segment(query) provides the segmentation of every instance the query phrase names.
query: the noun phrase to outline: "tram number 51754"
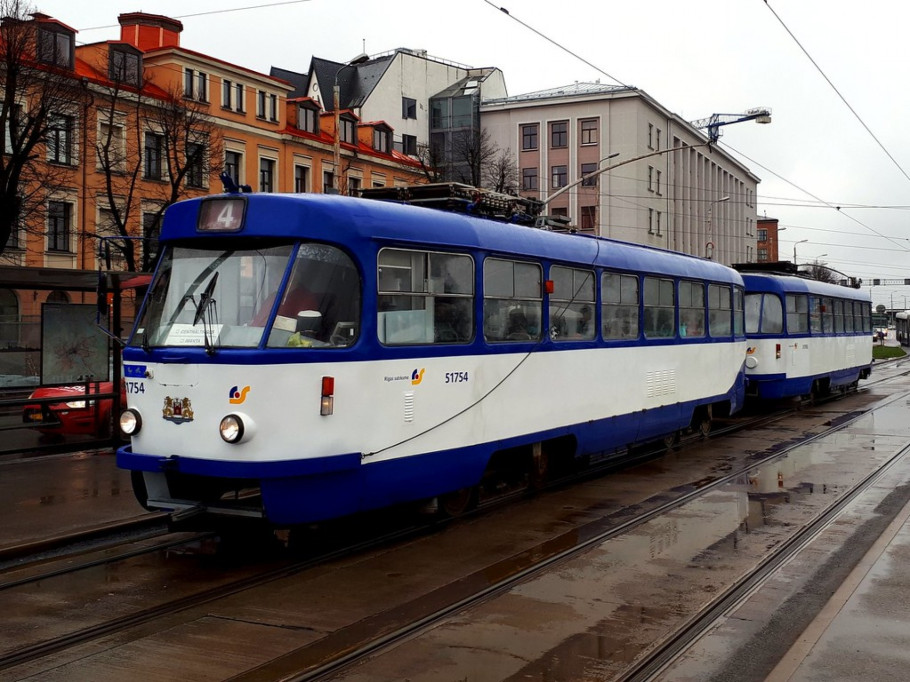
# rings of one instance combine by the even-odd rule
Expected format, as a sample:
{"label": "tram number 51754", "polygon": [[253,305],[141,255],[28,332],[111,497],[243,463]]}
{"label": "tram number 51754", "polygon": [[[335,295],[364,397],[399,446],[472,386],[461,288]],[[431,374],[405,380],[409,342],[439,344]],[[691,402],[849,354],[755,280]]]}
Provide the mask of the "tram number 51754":
{"label": "tram number 51754", "polygon": [[445,373],[445,384],[454,383],[461,383],[469,381],[469,375],[466,371],[464,372],[453,372]]}

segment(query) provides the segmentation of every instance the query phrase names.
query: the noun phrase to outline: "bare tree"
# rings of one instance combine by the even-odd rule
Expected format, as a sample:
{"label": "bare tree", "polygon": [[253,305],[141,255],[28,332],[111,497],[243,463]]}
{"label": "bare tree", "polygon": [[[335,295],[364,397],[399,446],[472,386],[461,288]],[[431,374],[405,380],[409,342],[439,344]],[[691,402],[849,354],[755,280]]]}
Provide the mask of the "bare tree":
{"label": "bare tree", "polygon": [[[157,229],[168,206],[186,197],[205,193],[210,182],[216,182],[222,168],[223,142],[215,121],[203,105],[184,98],[180,92],[172,91],[163,99],[142,98],[141,93],[127,91],[115,82],[106,94],[106,103],[101,117],[102,125],[95,147],[100,169],[105,177],[104,187],[107,221],[96,229],[97,236],[104,237],[110,251],[122,259],[127,270],[150,270],[157,255]],[[134,236],[138,236],[143,249],[137,254]],[[142,200],[152,210],[143,212]]]}
{"label": "bare tree", "polygon": [[432,183],[443,182],[446,180],[446,166],[444,150],[436,145],[431,144],[427,145],[419,145],[417,157],[420,163],[422,171],[428,182]]}
{"label": "bare tree", "polygon": [[7,249],[11,237],[20,226],[43,232],[44,221],[35,218],[45,215],[45,204],[48,194],[71,183],[72,169],[76,164],[73,140],[75,122],[81,119],[87,99],[87,91],[71,70],[74,46],[69,34],[44,30],[30,17],[35,8],[19,0],[0,0],[0,78],[2,82],[2,102],[0,106],[0,129],[3,135],[3,147],[0,151],[0,254]]}
{"label": "bare tree", "polygon": [[500,149],[490,158],[488,163],[482,169],[486,188],[505,194],[518,195],[519,181],[518,170],[510,148]]}
{"label": "bare tree", "polygon": [[834,284],[838,284],[842,278],[837,272],[817,262],[800,266],[800,271],[811,279]]}
{"label": "bare tree", "polygon": [[465,130],[454,133],[452,141],[453,180],[481,188],[484,178],[484,171],[499,152],[499,148],[485,128],[478,131]]}

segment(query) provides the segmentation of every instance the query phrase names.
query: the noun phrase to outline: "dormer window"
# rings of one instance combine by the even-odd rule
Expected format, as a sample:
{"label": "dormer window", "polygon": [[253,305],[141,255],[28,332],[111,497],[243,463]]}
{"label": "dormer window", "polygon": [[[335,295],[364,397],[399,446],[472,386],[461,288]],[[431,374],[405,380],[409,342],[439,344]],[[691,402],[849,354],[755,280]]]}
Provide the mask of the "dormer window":
{"label": "dormer window", "polygon": [[50,25],[38,27],[38,58],[41,62],[72,70],[74,62],[74,34],[61,27]]}
{"label": "dormer window", "polygon": [[319,112],[315,107],[302,104],[298,106],[298,128],[307,132],[317,134],[319,133]]}
{"label": "dormer window", "polygon": [[340,138],[342,142],[354,144],[356,140],[356,124],[354,118],[342,117],[340,120]]}
{"label": "dormer window", "polygon": [[377,152],[389,153],[392,147],[391,134],[390,130],[384,127],[375,127],[373,130],[373,147]]}
{"label": "dormer window", "polygon": [[109,53],[109,78],[116,83],[121,83],[137,87],[141,87],[142,83],[141,58],[139,52],[119,46],[116,47],[112,46]]}

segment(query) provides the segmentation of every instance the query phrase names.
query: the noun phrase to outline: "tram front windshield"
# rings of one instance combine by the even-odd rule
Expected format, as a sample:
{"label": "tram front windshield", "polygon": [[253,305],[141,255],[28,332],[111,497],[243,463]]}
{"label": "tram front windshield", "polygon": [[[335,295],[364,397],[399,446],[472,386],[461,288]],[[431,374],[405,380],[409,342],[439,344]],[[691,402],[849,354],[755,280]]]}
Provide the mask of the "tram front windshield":
{"label": "tram front windshield", "polygon": [[347,255],[335,247],[319,244],[281,244],[253,249],[168,247],[129,345],[145,347],[203,347],[212,352],[220,348],[257,348],[264,340],[267,347],[342,347],[354,343],[359,326],[360,282],[358,272]]}

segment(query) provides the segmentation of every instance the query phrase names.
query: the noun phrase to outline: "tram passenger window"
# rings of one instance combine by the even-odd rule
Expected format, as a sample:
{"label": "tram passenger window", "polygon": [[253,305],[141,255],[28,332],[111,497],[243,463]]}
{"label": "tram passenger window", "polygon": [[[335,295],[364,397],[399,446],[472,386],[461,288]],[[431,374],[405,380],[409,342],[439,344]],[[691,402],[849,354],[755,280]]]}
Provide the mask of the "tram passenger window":
{"label": "tram passenger window", "polygon": [[708,288],[709,326],[709,330],[712,337],[730,336],[732,329],[732,306],[731,287],[711,284]]}
{"label": "tram passenger window", "polygon": [[834,327],[834,312],[833,299],[829,298],[823,298],[821,301],[821,309],[823,321],[823,332],[826,334],[833,334],[835,330]]}
{"label": "tram passenger window", "polygon": [[742,336],[744,333],[744,290],[740,287],[734,287],[734,312],[733,310],[734,332],[734,336]]}
{"label": "tram passenger window", "polygon": [[809,299],[809,309],[810,331],[814,334],[821,334],[823,329],[822,324],[822,303],[820,297],[810,296]]}
{"label": "tram passenger window", "polygon": [[501,342],[539,340],[541,336],[542,308],[542,270],[538,264],[489,258],[483,264],[484,284],[483,331],[485,340],[489,342]]}
{"label": "tram passenger window", "polygon": [[473,259],[467,255],[413,250],[383,249],[378,256],[378,298],[377,325],[380,342],[387,345],[433,344],[442,343],[468,343],[474,337],[474,272]]}
{"label": "tram passenger window", "polygon": [[675,336],[675,313],[674,284],[672,280],[653,277],[645,277],[643,290],[644,294],[643,325],[645,338],[666,338]]}
{"label": "tram passenger window", "polygon": [[696,338],[705,336],[705,284],[698,282],[680,281],[678,286],[679,302],[679,336],[685,338]]}
{"label": "tram passenger window", "polygon": [[[847,300],[842,302],[844,310],[844,331],[849,334],[853,333],[857,330],[854,322],[853,305],[852,301]],[[861,321],[860,323],[860,329],[861,327]]]}
{"label": "tram passenger window", "polygon": [[767,334],[780,334],[783,330],[783,308],[779,297],[773,294],[746,294],[746,334],[760,333]]}
{"label": "tram passenger window", "polygon": [[834,332],[838,334],[843,334],[845,331],[844,308],[844,301],[838,299],[833,301],[834,311],[833,309]]}
{"label": "tram passenger window", "polygon": [[862,321],[862,331],[867,334],[871,333],[872,329],[871,308],[871,304],[866,302],[854,302],[854,316],[858,318],[861,317]]}
{"label": "tram passenger window", "polygon": [[549,296],[550,334],[552,339],[559,342],[569,340],[589,340],[596,337],[596,323],[594,318],[595,300],[594,273],[590,271],[559,266],[552,266],[549,275],[553,283],[553,293]]}
{"label": "tram passenger window", "polygon": [[637,339],[639,335],[639,281],[637,276],[614,273],[604,272],[601,279],[602,301],[602,334],[605,339]]}
{"label": "tram passenger window", "polygon": [[809,332],[808,300],[808,296],[801,294],[786,294],[787,330],[788,334],[805,334]]}

